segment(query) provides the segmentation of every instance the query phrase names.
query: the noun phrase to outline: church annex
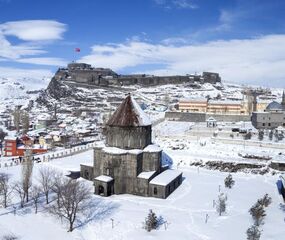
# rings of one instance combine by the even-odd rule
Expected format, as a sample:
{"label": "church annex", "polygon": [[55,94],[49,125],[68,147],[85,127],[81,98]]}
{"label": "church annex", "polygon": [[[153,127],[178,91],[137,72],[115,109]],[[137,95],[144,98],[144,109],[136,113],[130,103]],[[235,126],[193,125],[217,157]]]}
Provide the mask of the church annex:
{"label": "church annex", "polygon": [[86,179],[94,181],[95,190],[95,194],[105,196],[109,196],[113,194],[131,194],[143,196],[148,196],[160,198],[166,198],[182,183],[182,172],[175,170],[168,169],[162,166],[162,149],[156,145],[152,144],[151,135],[152,131],[151,127],[151,123],[147,116],[136,102],[132,96],[128,95],[127,97],[120,105],[108,121],[105,132],[106,138],[106,145],[102,147],[98,147],[94,148],[94,159],[93,166],[81,165],[81,176]]}

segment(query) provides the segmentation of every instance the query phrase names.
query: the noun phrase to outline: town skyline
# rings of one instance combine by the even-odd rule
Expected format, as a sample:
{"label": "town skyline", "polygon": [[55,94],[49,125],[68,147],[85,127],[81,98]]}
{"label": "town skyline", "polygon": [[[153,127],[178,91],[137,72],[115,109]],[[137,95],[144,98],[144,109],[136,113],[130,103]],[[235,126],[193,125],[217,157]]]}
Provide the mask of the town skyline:
{"label": "town skyline", "polygon": [[[283,71],[285,47],[283,43],[285,38],[282,12],[285,8],[285,4],[281,1],[249,1],[239,0],[212,2],[213,1],[165,0],[132,1],[83,1],[79,3],[75,1],[47,2],[38,2],[30,0],[23,2],[16,0],[0,0],[1,13],[0,36],[0,77],[10,77],[18,78],[25,77],[40,78],[48,76],[52,77],[58,67],[66,66],[70,62],[74,60],[91,64],[96,67],[108,67],[121,74],[138,73],[145,73],[159,75],[191,74],[197,72],[210,71],[219,72],[223,80],[237,83],[278,87],[284,87],[283,80],[285,76]],[[76,52],[75,48],[80,48],[80,52]]]}

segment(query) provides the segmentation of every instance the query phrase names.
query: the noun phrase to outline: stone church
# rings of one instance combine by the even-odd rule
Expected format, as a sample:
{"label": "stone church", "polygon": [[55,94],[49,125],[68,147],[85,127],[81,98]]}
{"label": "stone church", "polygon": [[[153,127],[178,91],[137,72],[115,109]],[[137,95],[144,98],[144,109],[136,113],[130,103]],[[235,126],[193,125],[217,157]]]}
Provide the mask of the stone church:
{"label": "stone church", "polygon": [[131,95],[128,95],[124,101],[120,105],[108,121],[105,128],[106,141],[105,146],[94,148],[94,161],[92,166],[85,165],[81,165],[81,177],[89,180],[94,181],[95,190],[95,194],[105,196],[109,196],[113,194],[133,194],[143,196],[148,196],[160,198],[167,198],[182,182],[182,172],[175,170],[168,169],[162,166],[162,149],[156,145],[152,143],[152,127],[149,119]]}

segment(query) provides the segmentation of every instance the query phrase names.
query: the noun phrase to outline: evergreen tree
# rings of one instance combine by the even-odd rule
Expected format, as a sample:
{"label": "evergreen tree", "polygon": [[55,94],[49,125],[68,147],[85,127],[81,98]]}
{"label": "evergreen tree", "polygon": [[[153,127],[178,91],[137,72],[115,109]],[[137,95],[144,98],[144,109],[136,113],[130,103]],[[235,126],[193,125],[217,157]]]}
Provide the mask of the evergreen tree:
{"label": "evergreen tree", "polygon": [[252,216],[253,220],[254,220],[254,224],[257,226],[259,226],[264,223],[263,222],[264,218],[266,215],[263,205],[261,205],[261,204],[257,202],[256,204],[251,207],[249,211]]}
{"label": "evergreen tree", "polygon": [[247,132],[244,136],[244,140],[248,140],[251,139],[252,135],[252,133],[251,132]]}
{"label": "evergreen tree", "polygon": [[145,218],[145,223],[144,228],[149,232],[154,229],[157,229],[158,225],[158,219],[155,213],[151,210],[149,210],[149,213],[146,219]]}
{"label": "evergreen tree", "polygon": [[269,140],[272,141],[273,137],[273,132],[274,131],[270,130],[269,135]]}
{"label": "evergreen tree", "polygon": [[259,240],[261,235],[261,233],[257,226],[253,225],[249,228],[248,228],[246,233],[247,235],[247,240]]}
{"label": "evergreen tree", "polygon": [[222,213],[226,212],[226,201],[227,199],[224,193],[222,193],[218,196],[218,200],[216,202],[216,209],[219,214],[220,217],[222,214]]}
{"label": "evergreen tree", "polygon": [[224,183],[226,188],[230,188],[231,189],[235,183],[235,181],[233,179],[231,174],[230,174],[225,178]]}
{"label": "evergreen tree", "polygon": [[263,198],[259,199],[258,198],[258,203],[263,206],[266,207],[268,207],[272,202],[272,198],[268,196],[270,195],[266,194],[265,194]]}
{"label": "evergreen tree", "polygon": [[259,130],[258,135],[259,142],[260,140],[261,142],[264,138],[264,131],[263,130]]}

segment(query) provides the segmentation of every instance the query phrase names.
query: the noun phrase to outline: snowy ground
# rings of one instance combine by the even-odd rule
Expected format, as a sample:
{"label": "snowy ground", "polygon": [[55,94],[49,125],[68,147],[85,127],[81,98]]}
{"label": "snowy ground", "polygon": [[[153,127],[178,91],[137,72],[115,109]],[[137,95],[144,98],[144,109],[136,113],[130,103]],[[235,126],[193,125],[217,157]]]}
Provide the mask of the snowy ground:
{"label": "snowy ground", "polygon": [[[127,195],[121,195],[105,198],[94,195],[90,209],[90,214],[86,222],[78,222],[79,226],[72,233],[68,233],[66,223],[52,216],[41,206],[39,214],[34,214],[33,206],[28,206],[22,210],[18,210],[14,216],[12,205],[6,209],[0,208],[0,236],[9,233],[14,233],[23,240],[32,240],[36,239],[47,240],[68,240],[120,239],[179,239],[206,240],[211,239],[226,240],[230,238],[234,240],[246,239],[245,231],[252,224],[252,220],[248,212],[249,208],[261,197],[267,192],[272,198],[273,202],[267,209],[267,215],[265,219],[265,223],[262,227],[262,239],[282,239],[285,233],[284,221],[285,213],[281,206],[282,201],[276,189],[275,182],[279,176],[263,175],[265,176],[240,173],[232,174],[236,183],[232,190],[224,190],[223,181],[227,173],[196,168],[183,165],[178,168],[183,171],[184,180],[181,186],[165,200]],[[35,164],[34,171],[34,182],[36,182],[38,168],[44,166],[52,166],[65,173],[69,170],[79,169],[79,163],[92,163],[93,151],[89,150],[74,156],[54,160],[48,163]],[[149,233],[142,229],[142,223],[150,208],[167,222],[158,229]],[[217,199],[220,184],[221,191],[226,193],[228,197],[228,207],[226,213],[220,218],[213,207],[213,200]],[[13,182],[20,177],[20,165],[3,170],[13,176]],[[180,151],[169,152],[174,159],[174,168]],[[208,224],[204,221],[207,213],[209,217]],[[112,230],[111,219],[114,219],[114,227]],[[13,204],[17,205],[15,198]],[[91,186],[90,182],[85,182]]]}
{"label": "snowy ground", "polygon": [[[90,210],[96,213],[88,222],[79,227],[72,233],[67,233],[65,224],[51,216],[42,208],[39,214],[34,214],[32,207],[27,207],[23,210],[18,210],[15,217],[11,208],[0,210],[0,234],[14,233],[23,240],[44,239],[60,240],[71,239],[82,239],[86,240],[97,239],[204,239],[241,239],[245,239],[245,231],[253,223],[248,211],[258,198],[267,193],[272,197],[273,202],[268,209],[261,239],[282,239],[285,233],[284,222],[285,213],[280,208],[281,201],[275,186],[276,177],[240,174],[233,174],[236,184],[232,190],[224,190],[223,185],[223,180],[227,174],[220,172],[184,167],[183,172],[184,180],[181,186],[165,200],[124,195],[114,196],[107,198],[93,196],[94,206],[90,206]],[[169,224],[162,225],[158,230],[147,233],[142,227],[142,223],[149,209],[152,209]],[[213,200],[217,198],[219,185],[223,186],[220,191],[228,193],[228,209],[226,214],[220,218],[213,207]],[[52,162],[35,165],[35,176],[39,165],[64,166],[67,159],[59,159]],[[19,173],[20,167],[14,167],[6,171],[16,177]],[[65,170],[75,166],[82,161],[71,159],[69,165]],[[208,223],[204,223],[206,214],[210,215]],[[114,228],[111,227],[111,218],[114,219]],[[88,152],[88,156],[91,162],[92,154]]]}
{"label": "snowy ground", "polygon": [[[215,128],[207,128],[204,123],[194,124],[196,123],[182,122],[164,121],[154,127],[153,133],[155,141],[173,158],[174,164],[188,165],[193,162],[201,160],[204,161],[219,161],[255,163],[259,161],[253,159],[247,160],[238,155],[241,154],[256,154],[260,156],[270,156],[275,161],[285,162],[285,154],[284,150],[285,146],[284,140],[277,143],[273,141],[269,141],[265,136],[262,142],[258,141],[256,134],[251,140],[243,140],[242,136],[236,136],[232,139],[230,136],[231,131],[229,125],[225,124],[220,132]],[[218,131],[218,135],[215,139],[213,135],[214,131]]]}

